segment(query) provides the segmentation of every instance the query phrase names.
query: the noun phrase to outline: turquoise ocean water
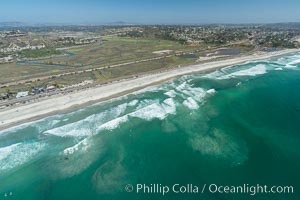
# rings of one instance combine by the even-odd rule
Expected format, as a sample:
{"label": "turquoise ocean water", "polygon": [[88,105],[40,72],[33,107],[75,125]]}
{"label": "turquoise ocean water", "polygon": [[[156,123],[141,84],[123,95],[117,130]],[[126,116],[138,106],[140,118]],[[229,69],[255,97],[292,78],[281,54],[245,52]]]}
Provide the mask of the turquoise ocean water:
{"label": "turquoise ocean water", "polygon": [[[67,114],[52,116],[38,121],[17,126],[0,132],[0,200],[5,199],[39,200],[44,199],[65,200],[90,199],[210,199],[214,200],[233,199],[270,199],[275,200],[300,199],[300,54],[295,53],[262,61],[256,61],[241,65],[226,68],[207,74],[197,74],[184,76],[158,86],[154,86],[126,96],[90,106]],[[175,184],[199,186],[201,191],[204,184],[212,184],[234,186],[244,185],[293,186],[294,194],[259,194],[252,196],[248,194],[224,194],[206,192],[177,194],[171,191],[165,195],[136,193],[136,184],[159,184],[171,187]],[[124,187],[132,183],[134,192],[127,192]]]}

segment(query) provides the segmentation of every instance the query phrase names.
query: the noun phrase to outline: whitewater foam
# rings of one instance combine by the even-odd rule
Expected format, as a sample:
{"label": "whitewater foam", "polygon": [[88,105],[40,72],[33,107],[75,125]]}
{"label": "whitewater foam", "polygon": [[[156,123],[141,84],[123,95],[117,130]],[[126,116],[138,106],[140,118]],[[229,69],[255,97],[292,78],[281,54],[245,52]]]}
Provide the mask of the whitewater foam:
{"label": "whitewater foam", "polygon": [[292,69],[297,68],[297,66],[289,64],[287,64],[286,63],[285,68]]}
{"label": "whitewater foam", "polygon": [[288,63],[288,65],[296,65],[300,63],[300,59],[296,59],[298,60],[295,60],[291,62]]}
{"label": "whitewater foam", "polygon": [[[216,79],[222,80],[223,79],[228,79],[240,76],[255,76],[267,73],[267,69],[265,64],[258,64],[253,67],[246,69],[240,70],[230,73],[228,73],[228,70],[232,69],[232,66],[216,71],[213,72],[202,76],[203,78]],[[250,63],[254,63],[256,62],[252,62]],[[238,70],[238,67],[237,68]]]}
{"label": "whitewater foam", "polygon": [[45,144],[37,142],[33,142],[35,143],[19,143],[11,145],[7,147],[4,147],[0,149],[1,158],[0,161],[0,173],[3,172],[13,169],[33,160],[37,155],[38,153],[44,149],[45,145]]}
{"label": "whitewater foam", "polygon": [[[102,154],[103,150],[101,141],[90,137],[89,137],[82,140],[78,143],[73,146],[69,147],[65,149],[52,159],[50,160],[46,160],[50,163],[46,163],[45,172],[49,176],[55,179],[59,179],[67,177],[71,177],[82,172],[82,171],[86,169]],[[94,143],[97,142],[97,144]]]}
{"label": "whitewater foam", "polygon": [[199,107],[199,106],[195,100],[191,97],[188,97],[187,99],[183,101],[183,105],[184,105],[190,109],[192,110],[200,108]]}
{"label": "whitewater foam", "polygon": [[176,96],[176,92],[174,90],[170,90],[170,91],[163,93],[166,95],[172,98],[174,98]]}
{"label": "whitewater foam", "polygon": [[16,143],[18,144],[12,144],[12,145],[0,148],[0,162],[10,155],[11,152],[15,150],[14,149],[21,143]]}
{"label": "whitewater foam", "polygon": [[101,129],[108,129],[116,126],[118,118],[121,114],[125,112],[126,109],[128,104],[124,103],[117,106],[111,109],[109,109],[98,114],[91,115],[86,118],[76,122],[72,123],[59,127],[45,131],[44,133],[62,137],[69,137],[67,136],[76,137],[84,137],[89,136],[95,134],[98,130],[99,125]]}
{"label": "whitewater foam", "polygon": [[224,76],[224,73],[218,70],[219,71],[216,71],[206,74],[202,76],[203,78],[216,79],[222,76]]}
{"label": "whitewater foam", "polygon": [[193,97],[195,100],[200,102],[205,96],[206,95],[206,91],[203,88],[193,87],[185,82],[174,88],[177,90],[181,97],[184,97],[182,98],[186,99],[186,97]]}
{"label": "whitewater foam", "polygon": [[267,69],[265,65],[263,64],[259,64],[255,66],[248,69],[237,71],[230,74],[219,77],[219,79],[225,79],[232,78],[238,76],[255,76],[267,73]]}
{"label": "whitewater foam", "polygon": [[210,89],[205,92],[209,94],[213,94],[217,91],[214,89]]}
{"label": "whitewater foam", "polygon": [[90,146],[88,142],[88,138],[86,138],[84,139],[75,145],[71,147],[64,149],[63,153],[66,155],[70,155],[79,150],[86,151],[87,151],[87,150]]}
{"label": "whitewater foam", "polygon": [[137,104],[139,101],[135,99],[136,100],[132,100],[132,101],[128,103],[128,106],[133,106],[137,105]]}
{"label": "whitewater foam", "polygon": [[176,114],[176,106],[174,100],[171,98],[169,98],[165,100],[164,99],[163,103],[156,102],[141,108],[133,112],[128,114],[129,116],[147,120],[151,120],[155,118],[161,119],[161,120],[165,118],[168,114]]}
{"label": "whitewater foam", "polygon": [[128,120],[128,116],[126,114],[125,116],[119,117],[107,122],[103,124],[97,129],[98,131],[101,130],[111,130],[116,128],[122,123],[126,122]]}
{"label": "whitewater foam", "polygon": [[48,134],[49,134],[62,137],[72,136],[75,137],[82,137],[87,136],[92,134],[92,129],[90,129],[91,127],[90,122],[94,120],[91,119],[95,119],[95,115],[92,115],[83,120],[65,125],[63,126],[48,130],[43,133]]}

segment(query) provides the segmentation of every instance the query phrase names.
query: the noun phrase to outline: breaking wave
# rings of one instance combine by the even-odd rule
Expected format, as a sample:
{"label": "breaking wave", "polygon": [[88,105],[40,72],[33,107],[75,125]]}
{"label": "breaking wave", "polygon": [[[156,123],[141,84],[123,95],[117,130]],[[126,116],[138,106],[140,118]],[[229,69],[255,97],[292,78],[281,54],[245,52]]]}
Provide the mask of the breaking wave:
{"label": "breaking wave", "polygon": [[22,165],[30,161],[34,160],[34,159],[37,155],[37,154],[43,150],[45,146],[45,144],[37,142],[33,142],[35,143],[22,143],[12,144],[12,145],[0,148],[0,173],[2,172],[6,172],[9,170],[13,169]]}
{"label": "breaking wave", "polygon": [[[216,71],[202,76],[205,78],[214,79],[218,79],[222,80],[223,79],[228,79],[243,76],[254,76],[261,75],[267,73],[267,68],[265,64],[258,64],[253,67],[246,69],[241,70],[230,73],[227,72],[227,70],[220,71]],[[228,69],[230,69],[229,67]]]}
{"label": "breaking wave", "polygon": [[72,123],[59,127],[45,131],[44,133],[62,137],[72,136],[77,137],[83,137],[92,135],[96,133],[99,126],[103,129],[116,127],[116,122],[118,122],[118,118],[117,117],[121,115],[125,110],[127,106],[126,102],[125,104],[120,105],[116,107],[97,114],[92,115],[82,120]]}
{"label": "breaking wave", "polygon": [[235,72],[229,75],[230,76],[234,76],[232,77],[239,76],[254,76],[264,74],[267,72],[267,69],[265,65],[263,64],[259,64],[255,66],[248,69],[243,70]]}
{"label": "breaking wave", "polygon": [[64,155],[68,155],[75,154],[73,153],[80,150],[83,151],[87,151],[90,146],[90,144],[88,142],[88,138],[86,138],[84,139],[75,145],[71,147],[64,149],[63,152]]}
{"label": "breaking wave", "polygon": [[197,102],[191,97],[188,97],[187,100],[184,100],[183,104],[187,107],[192,110],[200,108],[199,107],[199,106]]}

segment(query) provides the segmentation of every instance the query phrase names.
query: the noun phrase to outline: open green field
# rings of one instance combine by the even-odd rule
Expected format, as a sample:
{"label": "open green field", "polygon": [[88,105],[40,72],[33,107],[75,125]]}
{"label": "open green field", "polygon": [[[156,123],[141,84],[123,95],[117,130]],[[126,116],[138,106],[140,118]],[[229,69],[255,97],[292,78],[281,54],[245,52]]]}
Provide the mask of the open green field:
{"label": "open green field", "polygon": [[36,58],[55,55],[62,53],[61,52],[52,48],[43,48],[41,49],[32,49],[34,50],[30,49],[23,50],[19,53],[22,57],[31,58]]}
{"label": "open green field", "polygon": [[[102,67],[110,65],[124,63],[139,60],[157,57],[161,55],[154,54],[153,51],[166,50],[191,51],[196,49],[196,47],[187,46],[171,41],[148,39],[136,39],[115,37],[102,42],[86,46],[84,46],[67,50],[68,53],[74,54],[75,55],[57,56],[53,56],[52,58],[36,60],[38,62],[34,64],[22,64],[22,65],[14,63],[2,64],[0,66],[0,77],[1,75],[0,83],[3,83],[43,76],[84,69]],[[203,47],[197,47],[198,49]]]}
{"label": "open green field", "polygon": [[[57,59],[52,59],[53,63],[64,64],[70,66],[77,67],[81,67],[84,65],[89,68],[90,67],[99,67],[103,66],[129,62],[138,60],[151,58],[159,56],[158,54],[154,54],[153,52],[162,50],[187,51],[195,50],[195,47],[186,46],[172,41],[149,39],[138,39],[126,38],[114,37],[100,43],[98,43],[88,46],[80,47],[67,51],[76,55],[65,58]],[[50,60],[44,61],[49,62]]]}

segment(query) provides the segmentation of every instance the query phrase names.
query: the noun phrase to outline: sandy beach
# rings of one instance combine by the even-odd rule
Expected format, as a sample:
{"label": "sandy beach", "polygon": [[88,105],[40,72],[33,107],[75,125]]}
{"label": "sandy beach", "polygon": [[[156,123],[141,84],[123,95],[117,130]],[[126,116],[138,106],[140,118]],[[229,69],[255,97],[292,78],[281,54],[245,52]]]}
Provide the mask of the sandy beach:
{"label": "sandy beach", "polygon": [[249,61],[267,59],[271,57],[299,51],[299,49],[289,49],[285,50],[272,52],[261,52],[251,55],[237,57],[219,61],[210,62],[202,64],[195,64],[188,66],[175,68],[155,74],[148,74],[132,79],[115,82],[110,84],[84,90],[64,95],[57,95],[49,97],[33,103],[29,103],[5,109],[0,112],[0,130],[20,124],[38,119],[55,114],[62,113],[103,100],[122,95],[144,88],[151,85],[160,83],[182,75],[207,71],[209,71],[228,66],[244,63]]}

